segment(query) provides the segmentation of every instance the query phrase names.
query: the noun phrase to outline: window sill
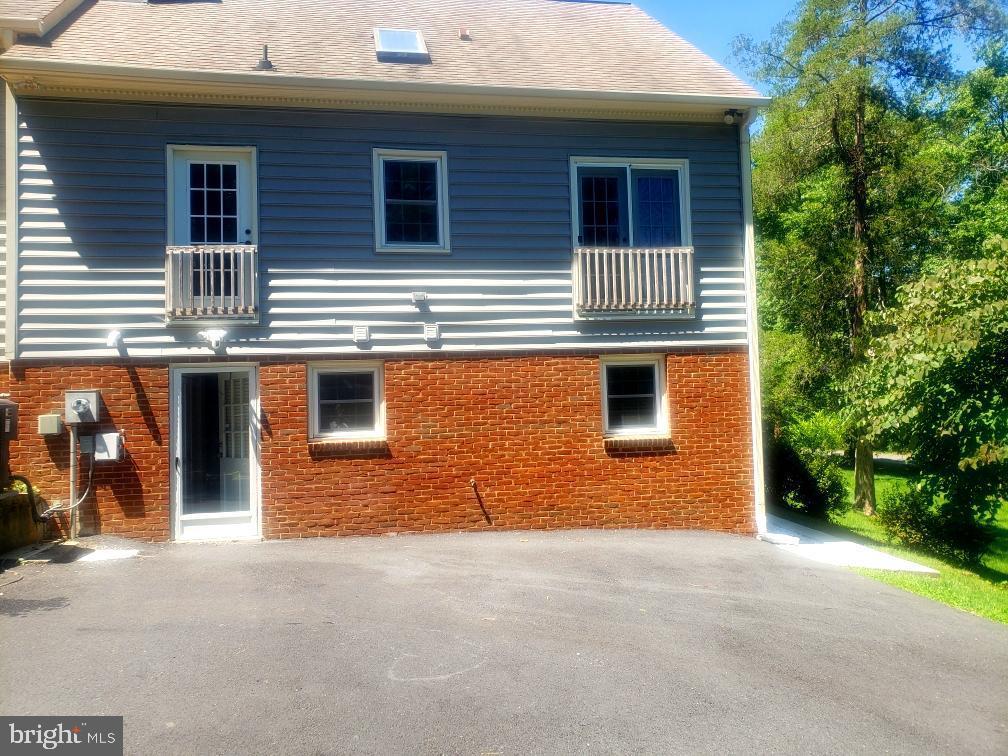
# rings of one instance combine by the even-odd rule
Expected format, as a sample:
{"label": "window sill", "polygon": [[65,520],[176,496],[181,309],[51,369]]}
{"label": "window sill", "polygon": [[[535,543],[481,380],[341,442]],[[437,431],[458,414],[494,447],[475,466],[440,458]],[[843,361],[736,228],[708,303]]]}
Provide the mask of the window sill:
{"label": "window sill", "polygon": [[318,438],[311,438],[308,442],[310,447],[316,448],[335,448],[367,451],[377,449],[384,449],[388,447],[388,441],[385,437],[359,438],[347,437],[343,438],[339,437],[322,437]]}
{"label": "window sill", "polygon": [[603,440],[606,449],[617,451],[666,451],[675,449],[674,442],[670,435],[645,435],[617,435],[605,436]]}
{"label": "window sill", "polygon": [[415,247],[375,247],[375,254],[401,255],[451,255],[451,248],[437,247],[413,246]]}
{"label": "window sill", "polygon": [[332,438],[321,438],[319,439],[310,439],[308,443],[308,450],[310,457],[316,461],[330,459],[378,459],[391,457],[391,451],[385,438],[346,438],[342,439]]}

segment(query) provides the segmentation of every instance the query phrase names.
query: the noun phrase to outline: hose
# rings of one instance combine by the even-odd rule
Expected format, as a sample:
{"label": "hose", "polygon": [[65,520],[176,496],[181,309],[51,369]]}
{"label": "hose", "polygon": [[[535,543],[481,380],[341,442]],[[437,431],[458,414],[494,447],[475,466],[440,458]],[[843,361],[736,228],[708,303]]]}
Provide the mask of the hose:
{"label": "hose", "polygon": [[[77,501],[64,506],[54,506],[49,508],[41,514],[43,521],[50,519],[54,514],[62,512],[72,512],[82,504],[92,489],[93,483],[95,464],[94,454],[91,452],[87,486],[83,494],[77,497]],[[22,477],[17,479],[25,480]]]}
{"label": "hose", "polygon": [[43,524],[49,522],[55,514],[62,512],[69,512],[78,507],[87,497],[92,489],[93,483],[95,464],[94,454],[92,452],[90,461],[87,486],[83,494],[79,496],[77,501],[67,506],[56,506],[48,508],[42,513],[38,512],[34,490],[30,482],[25,476],[11,475],[9,480],[21,482],[25,485],[29,501],[32,518],[36,524]]}
{"label": "hose", "polygon": [[85,501],[91,490],[93,485],[94,472],[95,468],[95,455],[93,451],[90,455],[90,461],[87,486],[83,494],[79,496],[75,506],[78,506]]}

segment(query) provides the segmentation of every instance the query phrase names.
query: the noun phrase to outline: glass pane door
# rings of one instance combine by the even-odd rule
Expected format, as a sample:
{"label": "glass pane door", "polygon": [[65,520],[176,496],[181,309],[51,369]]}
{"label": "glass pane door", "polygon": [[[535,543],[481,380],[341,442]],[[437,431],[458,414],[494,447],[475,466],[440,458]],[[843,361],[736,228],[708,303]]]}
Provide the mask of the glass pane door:
{"label": "glass pane door", "polygon": [[250,468],[249,463],[249,378],[247,373],[221,373],[219,377],[221,436],[221,504],[230,511],[242,511],[249,507]]}
{"label": "glass pane door", "polygon": [[682,245],[682,234],[679,172],[674,170],[641,170],[635,169],[631,171],[633,186],[633,228],[634,247],[677,247]]}
{"label": "glass pane door", "polygon": [[625,247],[630,245],[626,177],[626,168],[588,167],[578,167],[579,214],[580,218],[579,244],[588,247]]}
{"label": "glass pane door", "polygon": [[181,374],[181,453],[178,460],[181,481],[180,504],[182,516],[221,513],[249,512],[251,507],[250,478],[249,372],[205,372]]}

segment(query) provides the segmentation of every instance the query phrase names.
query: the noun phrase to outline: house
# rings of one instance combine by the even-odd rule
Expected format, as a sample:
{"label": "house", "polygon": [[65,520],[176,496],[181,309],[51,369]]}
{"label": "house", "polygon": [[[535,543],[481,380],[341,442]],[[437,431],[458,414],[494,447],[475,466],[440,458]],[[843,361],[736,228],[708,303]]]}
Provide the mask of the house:
{"label": "house", "polygon": [[0,0],[0,74],[5,82],[5,386],[22,415],[11,467],[29,477],[51,505],[77,512],[80,529],[154,540],[300,536],[493,528],[692,527],[752,534],[762,524],[748,124],[764,97],[629,3],[566,0],[400,0]]}

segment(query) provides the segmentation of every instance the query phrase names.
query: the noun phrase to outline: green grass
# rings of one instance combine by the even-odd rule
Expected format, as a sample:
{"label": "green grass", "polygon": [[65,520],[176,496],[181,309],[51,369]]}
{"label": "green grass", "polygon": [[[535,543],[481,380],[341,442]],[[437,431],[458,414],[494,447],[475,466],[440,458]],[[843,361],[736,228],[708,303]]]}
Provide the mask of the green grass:
{"label": "green grass", "polygon": [[[974,614],[1008,624],[1008,506],[1003,506],[998,515],[996,523],[997,535],[991,549],[976,569],[970,569],[949,563],[920,550],[907,548],[891,542],[878,521],[852,509],[833,516],[830,530],[846,532],[855,535],[856,539],[880,550],[937,569],[939,576],[878,570],[858,569],[861,574]],[[876,473],[876,497],[880,502],[886,490],[912,478],[912,472],[900,466],[879,464]],[[851,504],[853,506],[853,471],[843,470]],[[822,522],[811,526],[822,528]]]}

